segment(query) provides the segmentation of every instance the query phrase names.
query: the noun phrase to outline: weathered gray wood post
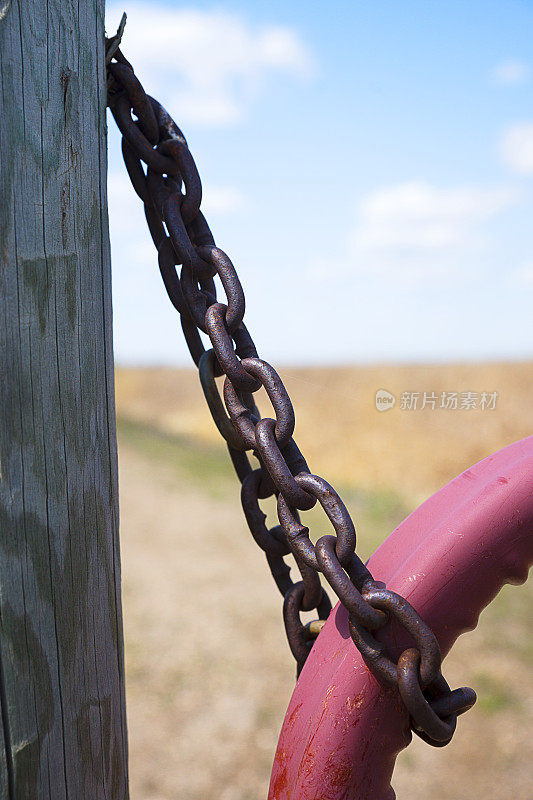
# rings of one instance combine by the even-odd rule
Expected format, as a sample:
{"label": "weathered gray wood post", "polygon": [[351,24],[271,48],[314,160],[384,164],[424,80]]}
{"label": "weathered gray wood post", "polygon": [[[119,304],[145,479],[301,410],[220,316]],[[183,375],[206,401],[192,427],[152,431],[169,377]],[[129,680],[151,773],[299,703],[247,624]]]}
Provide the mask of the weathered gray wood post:
{"label": "weathered gray wood post", "polygon": [[0,0],[0,232],[1,256],[0,337],[0,799],[123,800],[128,794],[117,500],[117,473],[114,409],[110,269],[106,192],[106,153],[103,0]]}

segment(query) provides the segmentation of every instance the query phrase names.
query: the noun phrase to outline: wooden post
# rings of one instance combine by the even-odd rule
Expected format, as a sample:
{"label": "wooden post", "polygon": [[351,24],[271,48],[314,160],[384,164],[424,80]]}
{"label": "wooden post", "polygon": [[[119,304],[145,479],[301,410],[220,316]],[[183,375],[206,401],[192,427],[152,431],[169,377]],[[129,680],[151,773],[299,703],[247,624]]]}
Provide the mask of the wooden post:
{"label": "wooden post", "polygon": [[0,800],[122,800],[128,796],[122,623],[121,619],[109,249],[107,213],[104,36],[104,0],[0,0],[0,240],[1,246],[0,339],[0,693]]}

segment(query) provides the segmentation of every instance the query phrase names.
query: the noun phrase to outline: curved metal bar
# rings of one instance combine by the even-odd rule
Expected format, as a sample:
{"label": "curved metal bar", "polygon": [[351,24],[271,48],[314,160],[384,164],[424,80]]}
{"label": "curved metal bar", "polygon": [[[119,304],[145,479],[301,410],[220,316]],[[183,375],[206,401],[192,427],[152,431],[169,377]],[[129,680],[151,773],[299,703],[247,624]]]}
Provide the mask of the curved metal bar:
{"label": "curved metal bar", "polygon": [[[376,581],[381,581],[389,589],[404,595],[434,631],[445,655],[460,634],[475,627],[480,613],[505,583],[523,583],[533,562],[533,435],[493,454],[454,479],[410,515],[375,552],[368,565]],[[390,783],[396,756],[411,740],[407,713],[396,690],[381,686],[370,673],[349,636],[347,611],[337,604],[316,641],[299,678],[282,727],[271,778],[269,800],[393,800],[395,795]],[[388,651],[396,658],[411,643],[399,629],[388,625],[376,633],[376,639],[386,643]]]}

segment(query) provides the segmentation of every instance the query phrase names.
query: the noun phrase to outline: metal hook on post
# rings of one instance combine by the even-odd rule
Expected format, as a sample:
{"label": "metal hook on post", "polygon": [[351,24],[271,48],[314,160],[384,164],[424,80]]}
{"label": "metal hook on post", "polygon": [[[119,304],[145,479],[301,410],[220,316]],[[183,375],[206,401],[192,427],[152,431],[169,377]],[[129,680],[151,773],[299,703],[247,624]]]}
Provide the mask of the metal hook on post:
{"label": "metal hook on post", "polygon": [[106,38],[106,66],[108,66],[118,50],[121,43],[127,19],[127,13],[123,12],[116,34],[112,37]]}

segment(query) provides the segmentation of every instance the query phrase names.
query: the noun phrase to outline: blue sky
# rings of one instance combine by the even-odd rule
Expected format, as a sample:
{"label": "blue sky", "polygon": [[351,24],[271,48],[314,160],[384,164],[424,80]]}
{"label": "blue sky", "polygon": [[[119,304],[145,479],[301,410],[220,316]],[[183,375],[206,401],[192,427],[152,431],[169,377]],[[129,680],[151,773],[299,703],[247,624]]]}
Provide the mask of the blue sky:
{"label": "blue sky", "polygon": [[[129,3],[123,48],[148,92],[159,98],[184,130],[203,179],[205,211],[217,242],[235,262],[247,297],[246,321],[264,358],[277,364],[465,360],[532,357],[533,245],[533,1],[457,2],[271,2]],[[109,117],[109,191],[114,295],[115,357],[119,364],[187,364],[189,359],[176,315],[164,292],[139,201],[128,186],[120,156],[119,137]],[[114,31],[124,6],[110,3],[107,10],[107,31]]]}

